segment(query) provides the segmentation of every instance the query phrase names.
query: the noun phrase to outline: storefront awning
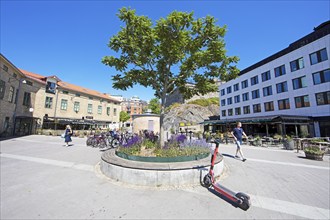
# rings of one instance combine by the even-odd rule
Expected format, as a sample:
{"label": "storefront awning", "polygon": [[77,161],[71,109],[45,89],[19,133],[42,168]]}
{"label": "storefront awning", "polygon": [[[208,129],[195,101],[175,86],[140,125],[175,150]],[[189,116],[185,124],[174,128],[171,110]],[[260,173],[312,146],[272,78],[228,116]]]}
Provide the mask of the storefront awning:
{"label": "storefront awning", "polygon": [[311,121],[311,118],[307,116],[302,116],[282,115],[275,115],[273,116],[263,116],[259,117],[239,118],[228,119],[212,120],[204,120],[206,121],[199,123],[201,124],[208,125],[212,125],[219,124],[217,125],[226,124],[230,124],[238,122],[238,121],[244,123],[252,123],[273,122],[283,122],[302,121],[306,122]]}

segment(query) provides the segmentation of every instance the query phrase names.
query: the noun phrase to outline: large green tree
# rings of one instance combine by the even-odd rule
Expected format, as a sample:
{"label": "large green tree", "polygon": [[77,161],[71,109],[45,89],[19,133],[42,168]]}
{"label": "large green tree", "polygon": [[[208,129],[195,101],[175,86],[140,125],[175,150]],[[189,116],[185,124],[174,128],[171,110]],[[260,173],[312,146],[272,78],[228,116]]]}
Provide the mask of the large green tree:
{"label": "large green tree", "polygon": [[[195,95],[201,95],[218,90],[214,79],[219,79],[224,81],[236,77],[239,72],[235,65],[239,58],[235,56],[230,57],[226,55],[224,36],[226,32],[226,27],[221,27],[216,24],[216,19],[211,16],[195,19],[192,13],[174,11],[165,18],[160,18],[154,25],[148,17],[136,15],[135,10],[128,8],[123,8],[119,10],[118,17],[125,24],[117,34],[111,37],[108,45],[110,49],[116,52],[117,56],[105,56],[102,60],[103,64],[110,66],[115,68],[117,72],[112,75],[113,87],[117,89],[125,90],[132,87],[137,84],[147,87],[151,87],[155,92],[155,96],[160,99],[161,104],[160,121],[160,141],[164,144],[163,123],[167,98],[177,87],[185,99]],[[187,82],[195,84],[193,86],[187,86]]]}
{"label": "large green tree", "polygon": [[152,99],[151,99],[148,105],[148,108],[151,109],[152,113],[156,114],[160,114],[161,112],[161,106],[158,98],[154,98]]}
{"label": "large green tree", "polygon": [[120,122],[124,122],[123,123],[130,119],[130,114],[126,113],[128,112],[122,111],[120,113],[120,119],[119,117]]}

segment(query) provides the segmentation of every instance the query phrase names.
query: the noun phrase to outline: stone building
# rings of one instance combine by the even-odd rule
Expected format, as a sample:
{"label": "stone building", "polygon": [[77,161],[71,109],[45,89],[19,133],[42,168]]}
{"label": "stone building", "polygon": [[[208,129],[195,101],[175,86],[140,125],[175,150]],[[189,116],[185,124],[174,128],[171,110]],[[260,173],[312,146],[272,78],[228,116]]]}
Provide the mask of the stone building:
{"label": "stone building", "polygon": [[63,81],[54,75],[46,76],[19,69],[1,54],[0,96],[0,136],[23,135],[34,134],[38,128],[51,129],[64,129],[66,124],[71,124],[75,130],[84,130],[93,128],[108,129],[119,128],[119,114],[121,110],[121,106],[119,100],[109,95],[68,83]]}
{"label": "stone building", "polygon": [[1,66],[0,83],[0,137],[6,137],[14,135],[25,135],[33,133],[40,124],[39,118],[34,115],[34,111],[33,104],[36,99],[36,93],[39,89],[42,84],[39,82],[33,82],[25,77],[25,75],[12,63],[4,56],[0,54],[1,61],[0,66]]}

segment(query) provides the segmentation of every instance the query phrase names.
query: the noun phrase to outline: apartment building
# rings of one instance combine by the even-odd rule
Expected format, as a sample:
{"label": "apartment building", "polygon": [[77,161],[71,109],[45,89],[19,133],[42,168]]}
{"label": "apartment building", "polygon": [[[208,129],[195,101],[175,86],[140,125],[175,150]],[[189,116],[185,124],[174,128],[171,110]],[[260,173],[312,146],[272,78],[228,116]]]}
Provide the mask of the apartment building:
{"label": "apartment building", "polygon": [[301,136],[330,136],[330,62],[329,58],[330,52],[330,21],[326,21],[315,28],[313,32],[292,43],[286,48],[241,71],[238,78],[232,80],[220,85],[220,120],[208,120],[203,123],[221,131],[225,131],[230,129],[237,120],[243,122],[243,128],[250,134],[255,134],[268,135],[275,134]]}
{"label": "apartment building", "polygon": [[63,81],[54,75],[49,76],[45,76],[17,68],[1,54],[0,102],[1,106],[0,115],[0,133],[2,136],[35,134],[37,128],[52,129],[64,129],[65,125],[71,124],[74,130],[85,130],[93,128],[108,129],[119,128],[119,114],[121,110],[120,101],[107,94],[85,88],[69,83]]}
{"label": "apartment building", "polygon": [[127,127],[131,127],[132,125],[133,119],[133,115],[139,114],[143,114],[146,109],[148,105],[148,103],[147,102],[142,100],[137,96],[134,96],[128,99],[126,98],[122,98],[121,101],[122,111],[126,112],[130,115],[130,119],[127,122],[126,121],[124,126]]}

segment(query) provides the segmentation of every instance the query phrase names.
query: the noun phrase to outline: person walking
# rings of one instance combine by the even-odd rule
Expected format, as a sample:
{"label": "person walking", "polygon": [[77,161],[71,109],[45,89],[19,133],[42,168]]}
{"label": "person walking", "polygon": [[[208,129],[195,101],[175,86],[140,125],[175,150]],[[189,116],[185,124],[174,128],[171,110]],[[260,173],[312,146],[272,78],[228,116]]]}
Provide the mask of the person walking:
{"label": "person walking", "polygon": [[241,127],[242,126],[241,122],[237,122],[236,126],[231,133],[236,143],[237,148],[236,151],[235,157],[238,158],[239,158],[238,153],[240,153],[243,163],[247,159],[245,158],[241,149],[242,141],[243,136],[247,138],[248,138],[244,131]]}
{"label": "person walking", "polygon": [[65,134],[64,136],[66,145],[64,146],[68,147],[69,146],[69,142],[72,142],[71,135],[72,137],[72,130],[70,126],[71,125],[67,125],[66,127]]}

